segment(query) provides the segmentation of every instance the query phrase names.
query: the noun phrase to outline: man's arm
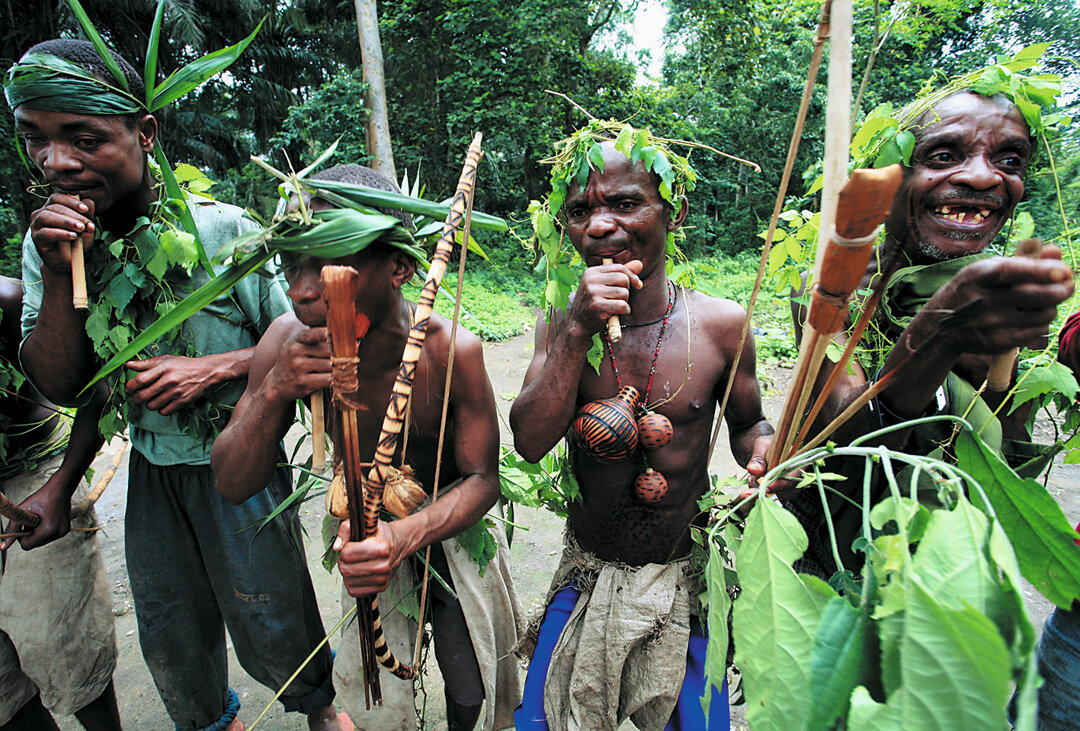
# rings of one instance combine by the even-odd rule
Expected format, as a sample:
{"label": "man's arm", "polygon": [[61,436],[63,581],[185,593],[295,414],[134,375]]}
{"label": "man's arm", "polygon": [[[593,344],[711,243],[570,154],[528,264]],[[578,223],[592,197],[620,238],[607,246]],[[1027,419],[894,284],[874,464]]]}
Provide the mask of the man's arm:
{"label": "man's arm", "polygon": [[125,367],[140,373],[126,382],[126,389],[132,401],[167,416],[176,412],[197,400],[212,386],[230,380],[248,376],[255,347],[198,357],[167,355],[126,362]]}
{"label": "man's arm", "polygon": [[397,567],[404,558],[427,546],[454,536],[476,523],[495,503],[500,493],[498,470],[498,422],[493,392],[485,369],[480,341],[465,330],[459,329],[451,391],[451,411],[454,422],[454,458],[463,481],[459,485],[427,507],[402,519],[387,523],[380,522],[377,535],[360,542],[348,542],[349,522],[342,523],[335,546],[340,551],[338,565],[347,588],[354,597],[373,594],[385,589]]}
{"label": "man's arm", "polygon": [[[20,507],[41,517],[41,521],[28,535],[18,539],[23,549],[28,550],[45,545],[66,535],[70,530],[70,502],[79,484],[104,441],[98,430],[98,421],[107,399],[107,389],[99,383],[93,390],[90,403],[78,409],[66,451],[61,465],[42,487],[21,503]],[[14,544],[15,538],[8,538],[0,542],[0,552]]]}
{"label": "man's arm", "polygon": [[330,361],[325,328],[305,328],[290,312],[276,319],[255,348],[245,391],[235,408],[229,424],[213,443],[211,461],[218,491],[233,504],[238,504],[265,487],[271,478],[278,462],[278,445],[293,422],[295,401],[330,385]]}
{"label": "man's arm", "polygon": [[630,287],[640,288],[641,262],[633,261],[626,264],[608,264],[587,269],[583,274],[568,316],[563,319],[553,340],[549,343],[549,328],[543,315],[538,318],[533,359],[526,373],[521,391],[511,408],[510,421],[517,451],[528,461],[537,462],[554,447],[565,434],[576,412],[578,385],[586,354],[591,346],[593,334],[599,331],[612,315],[626,315],[630,311],[628,301]]}
{"label": "man's arm", "polygon": [[30,232],[32,243],[24,248],[23,279],[27,292],[27,305],[24,309],[24,332],[29,330],[20,352],[20,359],[31,380],[43,395],[56,403],[73,404],[92,373],[94,357],[85,329],[84,317],[72,305],[71,244],[81,236],[87,249],[93,244],[93,202],[62,194],[53,194],[46,205],[32,214]]}
{"label": "man's arm", "polygon": [[[877,400],[898,420],[912,419],[922,415],[934,400],[936,392],[963,354],[993,355],[1008,352],[1012,347],[1041,346],[1045,341],[1048,327],[1056,315],[1056,306],[1071,296],[1074,286],[1071,270],[1060,260],[1061,252],[1056,246],[1046,246],[1041,260],[1019,257],[986,259],[965,267],[920,310],[893,347],[882,369],[882,374],[897,371]],[[838,414],[868,387],[865,375],[844,376],[830,400],[832,415]],[[836,434],[837,442],[844,442],[879,427],[878,417],[863,409]],[[888,442],[901,447],[908,435],[896,434]]]}

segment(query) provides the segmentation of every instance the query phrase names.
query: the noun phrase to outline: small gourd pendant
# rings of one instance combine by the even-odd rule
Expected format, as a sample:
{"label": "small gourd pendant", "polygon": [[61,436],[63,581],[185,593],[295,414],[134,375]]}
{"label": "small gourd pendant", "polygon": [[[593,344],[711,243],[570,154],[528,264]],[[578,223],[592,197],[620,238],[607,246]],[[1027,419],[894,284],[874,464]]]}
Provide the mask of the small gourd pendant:
{"label": "small gourd pendant", "polygon": [[670,419],[662,414],[648,411],[637,420],[637,426],[640,446],[646,450],[652,450],[659,449],[667,445],[673,437],[673,427]]}
{"label": "small gourd pendant", "polygon": [[668,483],[662,474],[649,467],[636,478],[634,486],[636,497],[642,502],[648,504],[657,504],[665,497],[668,491]]}
{"label": "small gourd pendant", "polygon": [[583,406],[573,420],[571,428],[574,439],[590,457],[604,463],[615,463],[628,459],[638,447],[639,441],[635,416],[640,398],[640,392],[633,386],[623,386],[615,397],[591,402]]}

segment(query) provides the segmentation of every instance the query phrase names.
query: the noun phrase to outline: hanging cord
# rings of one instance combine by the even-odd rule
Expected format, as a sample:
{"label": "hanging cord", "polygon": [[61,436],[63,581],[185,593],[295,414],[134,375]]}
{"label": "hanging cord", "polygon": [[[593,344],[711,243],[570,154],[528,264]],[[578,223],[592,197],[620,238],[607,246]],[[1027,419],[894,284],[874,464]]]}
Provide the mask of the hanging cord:
{"label": "hanging cord", "polygon": [[825,0],[820,13],[811,61],[776,200],[770,222],[754,287],[748,305],[738,347],[735,353],[711,440],[706,464],[711,463],[729,399],[746,340],[752,325],[752,317],[763,280],[780,215],[782,211],[807,115],[823,52],[824,43],[829,34],[831,0]]}
{"label": "hanging cord", "polygon": [[[456,350],[456,336],[460,317],[466,259],[470,234],[475,189],[471,188],[467,193],[465,219],[461,230],[462,238],[460,259],[447,367],[439,432],[432,497],[432,505],[438,498],[439,485],[445,436],[451,392],[452,376]],[[426,547],[420,598],[418,628],[415,646],[414,667],[418,667],[421,659],[422,644],[430,568],[430,560],[431,548],[430,544]]]}

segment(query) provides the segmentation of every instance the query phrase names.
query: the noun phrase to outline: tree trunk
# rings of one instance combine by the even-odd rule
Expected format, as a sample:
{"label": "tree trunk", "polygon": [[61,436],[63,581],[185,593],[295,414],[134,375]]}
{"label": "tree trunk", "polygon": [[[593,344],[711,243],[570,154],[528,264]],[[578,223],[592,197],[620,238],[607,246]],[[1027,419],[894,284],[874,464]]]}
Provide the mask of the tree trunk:
{"label": "tree trunk", "polygon": [[375,157],[369,165],[376,171],[397,182],[388,123],[385,79],[375,0],[354,0],[362,55],[363,79],[369,86],[365,96],[365,104],[369,111],[367,122],[368,152]]}

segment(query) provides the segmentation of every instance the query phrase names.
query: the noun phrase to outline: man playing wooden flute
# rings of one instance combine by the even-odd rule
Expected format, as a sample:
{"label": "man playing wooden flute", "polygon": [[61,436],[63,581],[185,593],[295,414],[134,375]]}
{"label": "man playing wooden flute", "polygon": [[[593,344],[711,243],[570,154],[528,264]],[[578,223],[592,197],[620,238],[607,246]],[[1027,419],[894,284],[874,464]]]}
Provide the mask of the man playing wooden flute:
{"label": "man playing wooden flute", "polygon": [[89,530],[96,521],[91,510],[73,519],[70,508],[73,495],[86,496],[82,478],[103,441],[97,425],[101,400],[79,409],[65,450],[63,418],[27,383],[20,384],[16,368],[23,290],[17,281],[0,276],[0,484],[0,494],[42,519],[36,527],[28,528],[8,520],[5,532],[26,534],[0,539],[0,685],[0,731],[57,728],[51,715],[74,715],[87,729],[121,729],[112,676],[117,655],[110,588],[96,537],[92,532],[70,532],[72,526]]}
{"label": "man playing wooden flute", "polygon": [[[517,641],[518,607],[509,571],[507,543],[500,527],[491,531],[494,555],[482,571],[455,536],[483,528],[482,519],[499,497],[497,413],[479,339],[463,328],[458,328],[450,394],[444,394],[452,324],[433,312],[424,341],[402,441],[396,461],[423,486],[419,498],[433,492],[443,399],[450,398],[437,501],[396,520],[380,523],[377,535],[360,542],[349,542],[349,523],[343,522],[334,546],[347,593],[356,597],[379,593],[384,631],[395,655],[409,663],[415,631],[397,607],[415,588],[415,579],[405,576],[423,567],[412,556],[431,546],[431,566],[443,581],[429,581],[435,654],[444,679],[449,729],[473,729],[485,703],[484,728],[512,727],[512,710],[520,695],[517,664],[511,653]],[[327,312],[320,275],[324,264],[351,265],[360,275],[355,311],[369,322],[358,349],[359,451],[365,461],[373,456],[416,306],[404,298],[401,288],[413,277],[421,254],[403,224],[365,248],[335,260],[284,254],[284,269],[294,310],[276,319],[256,348],[245,392],[212,454],[221,494],[238,503],[259,489],[277,461],[276,446],[295,420],[295,402],[331,385],[331,354],[327,338]],[[392,730],[417,728],[412,683],[380,670],[384,707],[366,710],[356,623],[345,630],[335,664],[335,685],[346,708],[363,728]],[[368,168],[344,164],[313,177],[396,192],[394,184]],[[317,196],[309,204],[316,211],[332,207]]]}
{"label": "man playing wooden flute", "polygon": [[[668,241],[687,216],[685,190],[688,174],[675,156],[644,132],[621,125],[605,133],[582,132],[556,149],[570,150],[556,159],[550,211],[563,220],[569,239],[587,266],[567,311],[537,322],[535,355],[510,415],[517,450],[527,461],[538,461],[566,435],[579,411],[597,415],[596,402],[630,386],[639,390],[643,408],[669,419],[667,445],[633,449],[615,458],[591,453],[589,430],[570,439],[568,453],[582,499],[568,503],[566,545],[538,631],[528,638],[534,646],[522,705],[515,715],[518,729],[569,728],[614,729],[629,716],[639,728],[705,728],[703,711],[705,635],[698,613],[699,577],[691,566],[691,525],[702,519],[697,502],[709,487],[708,458],[711,423],[729,377],[735,377],[726,416],[733,456],[753,474],[761,476],[772,431],[762,412],[753,340],[747,339],[736,373],[731,373],[745,312],[733,301],[716,299],[676,286],[666,275]],[[728,728],[727,683],[712,695],[709,728]],[[603,354],[596,370],[585,361],[596,334],[601,332]],[[612,315],[621,318],[622,340],[613,343],[607,326]],[[666,491],[652,488],[657,474],[666,478]],[[566,190],[565,200],[558,207],[555,196]],[[574,160],[593,161],[577,169]],[[674,180],[664,176],[677,165]]]}
{"label": "man playing wooden flute", "polygon": [[[266,477],[257,496],[240,506],[229,505],[216,492],[208,460],[216,426],[193,417],[232,405],[240,395],[256,339],[289,306],[276,280],[259,276],[198,314],[178,333],[151,347],[157,357],[126,364],[135,374],[127,383],[132,448],[125,523],[126,555],[142,651],[168,713],[178,728],[240,729],[238,696],[228,685],[225,626],[242,665],[257,681],[277,690],[325,636],[302,551],[283,519],[256,534],[240,532],[270,514],[291,489],[287,470]],[[98,365],[90,334],[111,329],[120,337],[155,320],[169,297],[202,284],[212,275],[201,266],[115,265],[117,258],[134,253],[147,258],[182,243],[165,215],[165,197],[147,160],[158,132],[157,120],[145,111],[142,75],[114,53],[132,92],[123,92],[90,42],[59,40],[33,46],[7,74],[5,95],[28,156],[52,190],[48,202],[34,213],[24,247],[25,296],[21,361],[39,389],[57,403],[73,403]],[[340,729],[333,706],[330,652],[324,647],[281,696],[286,709],[305,712],[311,728]],[[188,202],[208,257],[241,232],[255,228],[239,208],[194,197]],[[91,300],[89,317],[73,307],[72,243],[85,244]],[[133,320],[130,325],[110,322],[112,308]],[[144,288],[151,274],[162,283]]]}
{"label": "man playing wooden flute", "polygon": [[[818,424],[826,424],[875,380],[899,367],[888,386],[832,438],[840,443],[885,426],[930,414],[962,415],[982,430],[982,439],[1005,454],[1014,465],[1041,472],[1046,460],[1040,461],[1024,425],[1030,404],[1010,413],[1007,404],[995,420],[991,415],[1009,390],[976,393],[995,357],[1019,346],[1043,347],[1057,305],[1073,294],[1073,278],[1057,246],[1045,246],[1038,258],[992,257],[984,253],[1009,219],[1024,193],[1024,178],[1037,144],[1020,109],[1004,96],[989,97],[962,90],[942,98],[910,124],[916,140],[903,182],[885,222],[886,236],[879,256],[872,260],[860,287],[868,288],[882,266],[896,266],[870,330],[882,333],[869,341],[864,364],[853,363],[830,396]],[[819,495],[809,490],[788,498],[787,506],[799,517],[810,538],[810,547],[796,569],[826,577],[836,570]],[[848,568],[858,569],[862,559],[849,548],[860,530],[861,511],[837,496],[830,505],[842,559]],[[888,446],[926,454],[949,440],[950,423],[891,434],[885,441]],[[849,477],[837,487],[862,494],[862,459],[842,471]],[[796,304],[792,310],[797,329],[805,319],[805,310]],[[874,500],[880,499],[885,482],[879,479]],[[1014,367],[1009,361],[1005,379],[1012,382]],[[825,367],[816,387],[820,388],[830,369]]]}

